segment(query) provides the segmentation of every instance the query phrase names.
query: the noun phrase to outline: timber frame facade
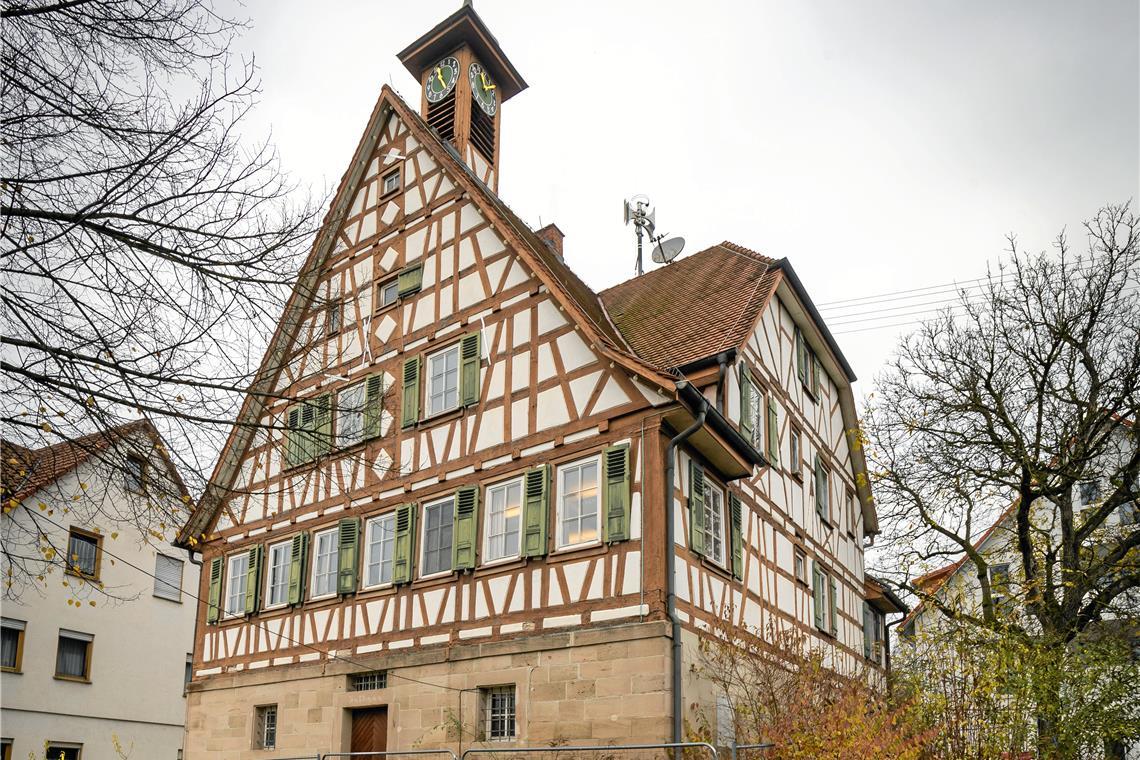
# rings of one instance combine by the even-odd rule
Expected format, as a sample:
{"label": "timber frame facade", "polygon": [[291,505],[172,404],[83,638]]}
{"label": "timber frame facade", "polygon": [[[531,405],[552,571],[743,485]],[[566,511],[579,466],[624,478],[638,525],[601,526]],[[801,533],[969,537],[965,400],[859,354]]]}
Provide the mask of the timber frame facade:
{"label": "timber frame facade", "polygon": [[[368,749],[396,750],[494,740],[519,743],[669,740],[672,699],[667,573],[672,570],[685,664],[684,700],[706,710],[716,702],[710,685],[693,675],[699,637],[725,617],[760,634],[770,626],[795,627],[831,650],[840,669],[865,657],[863,538],[878,531],[856,430],[851,371],[789,265],[726,242],[596,294],[562,260],[561,235],[535,234],[496,196],[501,103],[527,86],[477,15],[466,5],[400,54],[420,83],[450,85],[454,120],[443,130],[426,97],[418,114],[385,86],[207,490],[179,541],[204,557],[185,758],[262,757],[272,707],[272,746],[293,755]],[[669,441],[697,420],[704,422],[677,450],[673,483],[664,482]],[[501,100],[475,138],[480,85]],[[448,80],[436,62],[449,57],[485,73]]]}

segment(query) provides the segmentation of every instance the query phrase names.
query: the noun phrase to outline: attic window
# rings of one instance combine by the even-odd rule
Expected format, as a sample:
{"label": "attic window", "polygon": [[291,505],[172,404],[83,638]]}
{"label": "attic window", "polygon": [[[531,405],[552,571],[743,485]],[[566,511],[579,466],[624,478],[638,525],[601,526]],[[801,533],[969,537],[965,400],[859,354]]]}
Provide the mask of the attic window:
{"label": "attic window", "polygon": [[137,493],[143,493],[145,486],[146,462],[140,457],[131,455],[126,458],[126,462],[124,474],[125,478],[125,485],[128,490]]}
{"label": "attic window", "polygon": [[401,179],[400,169],[398,168],[383,177],[381,195],[387,195],[400,189]]}

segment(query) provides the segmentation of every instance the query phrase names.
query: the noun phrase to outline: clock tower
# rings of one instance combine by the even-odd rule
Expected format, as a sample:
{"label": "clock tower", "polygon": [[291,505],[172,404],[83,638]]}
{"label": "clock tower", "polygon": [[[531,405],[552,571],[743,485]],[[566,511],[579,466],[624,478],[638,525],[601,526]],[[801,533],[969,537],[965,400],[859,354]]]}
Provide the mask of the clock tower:
{"label": "clock tower", "polygon": [[500,129],[502,104],[528,86],[469,2],[465,2],[463,6],[399,53],[399,59],[420,82],[421,98],[421,115],[430,127],[454,148],[465,163],[481,181],[497,192]]}

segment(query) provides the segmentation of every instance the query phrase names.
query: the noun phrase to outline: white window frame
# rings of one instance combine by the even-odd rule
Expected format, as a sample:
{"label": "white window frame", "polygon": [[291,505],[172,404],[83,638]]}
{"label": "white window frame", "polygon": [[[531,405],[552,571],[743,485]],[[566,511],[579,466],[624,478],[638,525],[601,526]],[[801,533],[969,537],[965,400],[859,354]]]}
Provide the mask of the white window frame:
{"label": "white window frame", "polygon": [[[226,556],[225,594],[223,608],[223,617],[228,618],[240,617],[245,615],[245,599],[247,591],[249,563],[249,549]],[[235,595],[235,589],[233,585],[236,579],[240,581],[240,589],[237,593],[238,604],[236,609],[231,609],[231,603]],[[239,573],[235,573],[234,569],[237,562],[242,562],[245,568]]]}
{"label": "white window frame", "polygon": [[[461,376],[460,355],[460,342],[456,342],[427,356],[425,363],[425,392],[424,397],[425,419],[451,411],[460,407]],[[453,352],[455,357],[455,405],[438,407],[433,406],[433,397],[432,386],[434,373],[433,366],[436,361],[442,359],[446,362],[446,357]],[[446,380],[447,372],[445,363],[443,374],[444,386],[441,403],[445,404],[447,391]]]}
{"label": "white window frame", "polygon": [[452,517],[451,532],[451,542],[450,551],[454,554],[455,536],[454,511],[454,494],[423,503],[423,516],[420,527],[420,579],[448,576],[454,572],[453,562],[449,558],[449,565],[446,569],[427,572],[426,568],[427,550],[427,535],[428,521],[427,516],[428,510],[441,506],[445,509],[445,513]]}
{"label": "white window frame", "polygon": [[[377,287],[376,303],[378,311],[383,310],[395,305],[399,300],[399,282],[398,278],[392,278],[380,283]],[[395,293],[391,301],[384,302],[383,295],[388,288],[394,288]]]}
{"label": "white window frame", "polygon": [[[371,518],[366,522],[364,553],[364,567],[362,575],[362,589],[384,588],[393,585],[391,577],[394,564],[395,536],[395,529],[396,511],[392,511]],[[381,532],[379,539],[381,554],[379,562],[380,572],[378,573],[379,581],[375,583],[369,583],[373,566],[372,555],[372,547],[377,538],[377,531]],[[383,581],[383,566],[386,562],[389,566],[389,577],[388,581]],[[384,556],[384,547],[387,543],[387,557]],[[382,531],[387,531],[386,537]]]}
{"label": "white window frame", "polygon": [[[279,725],[279,710],[277,704],[268,704],[255,706],[255,726],[254,749],[276,749],[276,741]],[[267,727],[272,723],[272,742],[266,741]],[[272,721],[266,720],[272,712]]]}
{"label": "white window frame", "polygon": [[[312,548],[313,546],[310,576],[310,600],[316,600],[334,597],[337,593],[337,577],[339,570],[339,564],[338,527],[313,532]],[[331,576],[331,591],[318,594],[318,574],[321,554],[320,549],[321,540],[326,536],[330,536],[332,550],[330,555],[331,570],[321,575]]]}
{"label": "white window frame", "polygon": [[[335,443],[338,448],[347,448],[364,441],[364,411],[366,399],[366,382],[358,382],[337,391],[335,401]],[[345,440],[342,433],[342,421],[350,415],[356,416],[358,423],[355,436],[352,440]],[[357,390],[360,394],[358,405],[352,408],[346,408],[346,404],[342,404],[342,397]]]}
{"label": "white window frame", "polygon": [[[557,467],[557,492],[555,516],[556,550],[569,550],[601,544],[602,513],[601,500],[602,476],[601,459],[599,455],[568,462]],[[566,495],[565,476],[569,470],[581,468],[592,463],[595,467],[597,480],[595,497],[596,513],[596,535],[593,539],[572,543],[563,543],[562,538],[564,499]],[[581,511],[577,520],[581,525]]]}
{"label": "white window frame", "polygon": [[[391,171],[382,176],[381,181],[380,196],[382,197],[392,193],[398,192],[402,186],[402,169],[398,166]],[[388,188],[388,181],[395,177],[395,182],[393,188]]]}
{"label": "white window frame", "polygon": [[810,580],[808,577],[806,552],[797,547],[793,547],[793,574],[795,580],[810,588]]}
{"label": "white window frame", "polygon": [[803,434],[800,428],[793,424],[790,426],[789,445],[790,450],[789,455],[789,470],[796,479],[802,481],[803,458],[802,443]]}
{"label": "white window frame", "polygon": [[[263,609],[268,610],[286,606],[288,602],[289,575],[292,559],[292,539],[268,545],[265,555],[265,585],[263,599],[265,600]],[[274,575],[275,566],[274,561],[274,554],[280,550],[284,557],[283,572],[283,583],[278,584],[282,591],[281,601],[273,601]]]}
{"label": "white window frame", "polygon": [[[485,513],[483,521],[483,548],[482,553],[483,561],[479,564],[486,565],[509,561],[521,557],[522,542],[525,526],[523,518],[525,503],[524,482],[522,476],[492,484],[485,489],[484,506]],[[497,557],[491,553],[492,526],[494,493],[498,491],[504,491],[509,494],[511,487],[518,487],[518,508],[517,512],[518,528],[516,532],[516,544],[513,552],[507,551]],[[504,529],[504,549],[507,533]],[[510,506],[504,501],[505,506]],[[506,519],[504,516],[504,528]]]}
{"label": "white window frame", "polygon": [[[724,489],[714,481],[708,478],[706,473],[704,484],[704,511],[705,543],[706,557],[720,567],[726,568],[727,548],[727,532],[725,508],[726,495]],[[718,504],[714,507],[711,503],[710,494],[715,494]],[[719,557],[715,550],[716,543],[713,539],[719,539],[720,550]],[[719,518],[719,531],[716,530],[716,522]]]}

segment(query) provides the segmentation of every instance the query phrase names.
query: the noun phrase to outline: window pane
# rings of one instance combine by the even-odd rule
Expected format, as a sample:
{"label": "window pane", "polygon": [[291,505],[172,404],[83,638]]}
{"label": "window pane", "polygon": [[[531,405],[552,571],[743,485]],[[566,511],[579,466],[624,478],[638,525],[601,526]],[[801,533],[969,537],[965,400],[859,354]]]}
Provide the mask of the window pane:
{"label": "window pane", "polygon": [[336,429],[338,445],[342,447],[349,446],[363,439],[365,388],[364,383],[360,383],[337,393]]}
{"label": "window pane", "polygon": [[274,545],[270,548],[267,572],[267,605],[272,606],[285,603],[287,599],[289,569],[291,561],[291,542]]}
{"label": "window pane", "polygon": [[423,558],[423,575],[429,575],[450,570],[452,558],[452,537],[453,503],[449,500],[430,505],[425,508],[425,520]]}
{"label": "window pane", "polygon": [[387,515],[369,522],[367,567],[366,568],[366,585],[371,586],[391,583],[394,541],[394,515]]}
{"label": "window pane", "polygon": [[69,536],[69,559],[73,570],[81,574],[95,576],[98,545],[97,539],[72,532]]}
{"label": "window pane", "polygon": [[225,612],[228,615],[235,615],[244,613],[249,559],[248,553],[244,552],[230,558],[229,563]]}
{"label": "window pane", "polygon": [[338,556],[336,543],[337,531],[333,530],[316,535],[317,548],[314,566],[314,578],[312,596],[316,597],[334,594],[336,590],[336,577],[338,570]]}
{"label": "window pane", "polygon": [[559,527],[559,546],[566,546],[595,541],[599,534],[598,493],[598,465],[595,460],[565,467],[560,470]]}
{"label": "window pane", "polygon": [[521,482],[515,481],[505,484],[500,484],[488,489],[487,534],[486,559],[490,561],[519,555],[519,547],[521,511]]}
{"label": "window pane", "polygon": [[56,671],[58,675],[79,678],[87,677],[86,667],[87,653],[90,642],[72,638],[61,635],[58,642],[57,661]]}
{"label": "window pane", "polygon": [[12,628],[4,627],[0,636],[0,667],[11,668],[15,668],[17,663],[17,657],[20,634],[19,630]]}

